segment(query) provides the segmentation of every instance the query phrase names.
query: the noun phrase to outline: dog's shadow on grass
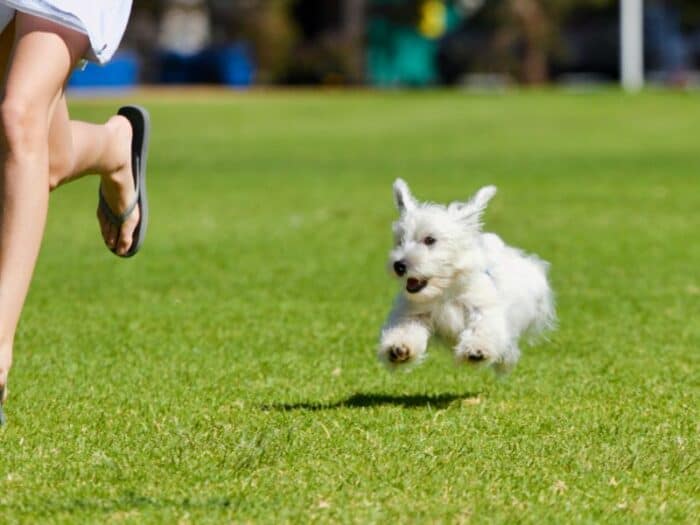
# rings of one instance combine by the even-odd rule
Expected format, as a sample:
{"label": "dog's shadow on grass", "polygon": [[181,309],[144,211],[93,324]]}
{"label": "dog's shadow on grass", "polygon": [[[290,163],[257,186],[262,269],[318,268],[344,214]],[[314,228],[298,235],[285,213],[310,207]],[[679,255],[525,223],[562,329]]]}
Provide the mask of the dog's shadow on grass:
{"label": "dog's shadow on grass", "polygon": [[458,400],[475,399],[480,394],[467,392],[468,393],[417,394],[396,395],[372,393],[356,393],[345,399],[333,402],[305,402],[262,405],[263,410],[293,411],[298,410],[314,411],[329,410],[344,408],[367,408],[385,406],[398,406],[406,408],[445,408],[452,403]]}

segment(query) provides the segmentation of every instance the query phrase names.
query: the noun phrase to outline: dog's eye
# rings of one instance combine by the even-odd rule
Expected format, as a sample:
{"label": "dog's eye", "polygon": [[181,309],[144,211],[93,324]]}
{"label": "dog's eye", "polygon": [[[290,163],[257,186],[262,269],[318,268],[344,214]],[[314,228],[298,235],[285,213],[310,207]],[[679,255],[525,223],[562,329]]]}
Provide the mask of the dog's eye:
{"label": "dog's eye", "polygon": [[434,237],[430,236],[426,236],[423,240],[423,243],[428,246],[430,246],[436,243],[436,239]]}

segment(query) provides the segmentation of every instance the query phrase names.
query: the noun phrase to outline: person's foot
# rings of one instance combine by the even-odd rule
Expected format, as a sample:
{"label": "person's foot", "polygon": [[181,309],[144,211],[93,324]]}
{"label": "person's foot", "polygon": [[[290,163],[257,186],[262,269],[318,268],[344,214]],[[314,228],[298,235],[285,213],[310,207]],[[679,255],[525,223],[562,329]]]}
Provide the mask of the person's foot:
{"label": "person's foot", "polygon": [[[130,122],[123,116],[115,115],[105,124],[112,134],[112,142],[114,149],[114,157],[119,160],[115,165],[115,171],[101,177],[101,192],[111,211],[116,215],[124,213],[133,203],[136,197],[131,161],[132,157],[132,130]],[[125,255],[131,247],[134,233],[139,223],[140,217],[140,212],[138,205],[120,226],[113,225],[98,207],[97,215],[104,241],[108,248],[120,255]]]}

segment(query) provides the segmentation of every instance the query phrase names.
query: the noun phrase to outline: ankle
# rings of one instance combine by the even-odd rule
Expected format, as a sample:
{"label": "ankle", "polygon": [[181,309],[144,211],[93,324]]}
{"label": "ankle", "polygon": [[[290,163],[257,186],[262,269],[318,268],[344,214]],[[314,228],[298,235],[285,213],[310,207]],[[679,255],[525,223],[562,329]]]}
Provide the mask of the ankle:
{"label": "ankle", "polygon": [[119,182],[123,176],[125,169],[130,161],[130,148],[132,131],[129,121],[124,117],[120,115],[114,115],[104,125],[107,132],[107,142],[108,160],[105,171],[102,175],[103,180],[110,182]]}

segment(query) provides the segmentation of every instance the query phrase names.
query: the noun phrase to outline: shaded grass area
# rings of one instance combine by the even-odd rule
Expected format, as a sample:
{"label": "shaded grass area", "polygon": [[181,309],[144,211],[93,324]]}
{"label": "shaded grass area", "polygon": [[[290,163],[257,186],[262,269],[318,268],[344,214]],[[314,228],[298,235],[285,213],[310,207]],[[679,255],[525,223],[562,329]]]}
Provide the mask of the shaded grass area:
{"label": "shaded grass area", "polygon": [[[0,430],[0,522],[262,522],[471,522],[478,523],[695,522],[700,512],[698,421],[700,317],[700,160],[695,96],[535,93],[493,97],[439,93],[263,94],[176,100],[145,97],[155,122],[149,177],[153,224],[143,253],[133,260],[119,261],[103,248],[95,222],[96,180],[85,180],[59,190],[52,198],[47,235],[17,341],[7,428]],[[503,380],[452,364],[448,352],[436,345],[425,365],[409,374],[385,372],[374,359],[375,339],[395,289],[383,270],[394,212],[389,185],[397,175],[405,178],[419,197],[438,201],[465,198],[481,185],[494,182],[500,189],[486,216],[487,228],[551,261],[561,326],[548,342],[526,350],[517,371]],[[120,101],[79,101],[71,108],[77,118],[104,120]]]}

